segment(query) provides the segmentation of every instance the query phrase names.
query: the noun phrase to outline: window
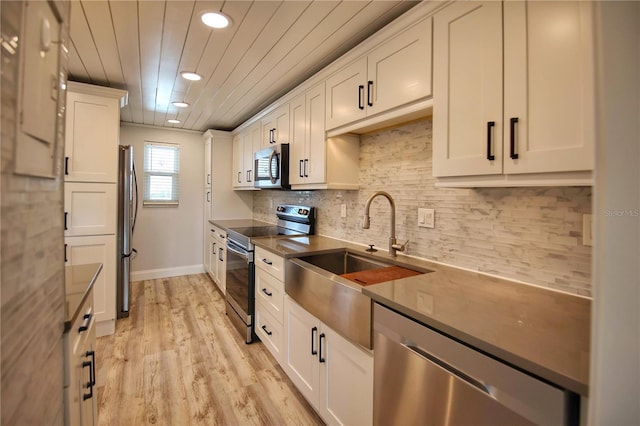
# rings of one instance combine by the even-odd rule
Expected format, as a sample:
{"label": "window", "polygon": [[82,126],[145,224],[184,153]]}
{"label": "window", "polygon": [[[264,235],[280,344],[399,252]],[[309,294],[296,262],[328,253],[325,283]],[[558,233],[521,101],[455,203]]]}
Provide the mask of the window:
{"label": "window", "polygon": [[144,151],[144,188],[143,205],[172,206],[177,206],[179,201],[179,172],[180,164],[179,145],[175,144],[152,142],[145,142]]}

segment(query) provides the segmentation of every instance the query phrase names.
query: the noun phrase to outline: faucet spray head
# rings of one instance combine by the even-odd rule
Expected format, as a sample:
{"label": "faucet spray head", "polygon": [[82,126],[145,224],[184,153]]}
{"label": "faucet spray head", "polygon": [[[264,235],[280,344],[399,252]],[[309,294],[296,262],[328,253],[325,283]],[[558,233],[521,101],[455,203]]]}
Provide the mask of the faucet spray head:
{"label": "faucet spray head", "polygon": [[364,229],[369,229],[370,227],[370,217],[367,213],[366,215],[365,213],[362,225],[363,230]]}

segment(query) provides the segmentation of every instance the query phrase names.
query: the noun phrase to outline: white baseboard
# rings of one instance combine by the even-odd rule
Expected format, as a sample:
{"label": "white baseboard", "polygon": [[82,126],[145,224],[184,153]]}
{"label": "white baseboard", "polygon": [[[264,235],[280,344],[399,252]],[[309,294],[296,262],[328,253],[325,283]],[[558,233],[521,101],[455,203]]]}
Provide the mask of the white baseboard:
{"label": "white baseboard", "polygon": [[191,265],[169,268],[156,269],[137,271],[131,272],[131,280],[134,281],[163,278],[194,274],[205,273],[204,265],[200,264],[195,265]]}

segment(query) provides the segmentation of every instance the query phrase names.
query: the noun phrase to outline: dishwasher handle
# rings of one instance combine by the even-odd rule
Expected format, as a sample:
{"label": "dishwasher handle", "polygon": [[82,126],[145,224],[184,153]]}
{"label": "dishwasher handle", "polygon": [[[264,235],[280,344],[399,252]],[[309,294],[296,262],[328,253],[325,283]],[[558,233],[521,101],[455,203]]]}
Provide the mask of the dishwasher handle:
{"label": "dishwasher handle", "polygon": [[497,399],[492,394],[489,386],[454,367],[424,350],[414,345],[403,343],[402,345],[419,356],[445,370],[449,373],[463,381],[473,386],[494,399]]}

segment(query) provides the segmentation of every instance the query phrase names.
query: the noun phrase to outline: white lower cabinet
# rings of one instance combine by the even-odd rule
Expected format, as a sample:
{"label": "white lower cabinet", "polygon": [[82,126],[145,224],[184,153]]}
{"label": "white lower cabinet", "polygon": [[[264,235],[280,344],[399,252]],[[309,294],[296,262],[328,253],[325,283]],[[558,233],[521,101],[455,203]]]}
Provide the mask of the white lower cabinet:
{"label": "white lower cabinet", "polygon": [[255,331],[257,335],[278,363],[282,364],[283,332],[283,307],[284,285],[284,258],[264,250],[256,246],[255,253]]}
{"label": "white lower cabinet", "polygon": [[65,412],[65,426],[87,426],[97,424],[98,413],[97,406],[97,395],[95,391],[96,382],[95,331],[95,320],[92,307],[93,300],[89,296],[80,310],[81,314],[71,326],[70,330],[64,335],[65,355],[65,382],[64,386]]}
{"label": "white lower cabinet", "polygon": [[346,425],[363,425],[372,424],[373,416],[373,354],[345,339],[285,295],[284,300],[284,351],[281,365],[297,388],[316,410],[327,424]]}
{"label": "white lower cabinet", "polygon": [[103,263],[103,271],[99,274],[93,287],[93,311],[96,323],[96,336],[102,336],[115,333],[116,309],[116,235],[99,235],[93,236],[65,237],[65,265],[96,263]]}

